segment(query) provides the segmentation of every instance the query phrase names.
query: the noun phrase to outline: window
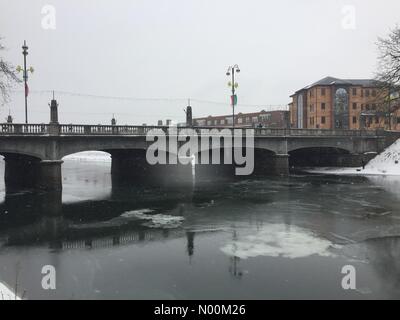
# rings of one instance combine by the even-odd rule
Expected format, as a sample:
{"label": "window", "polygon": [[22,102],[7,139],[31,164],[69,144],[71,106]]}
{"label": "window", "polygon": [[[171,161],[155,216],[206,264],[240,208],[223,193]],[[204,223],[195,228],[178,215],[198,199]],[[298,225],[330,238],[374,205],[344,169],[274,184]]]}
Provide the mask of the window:
{"label": "window", "polygon": [[242,118],[238,118],[237,122],[238,124],[242,124],[243,119]]}
{"label": "window", "polygon": [[397,123],[400,124],[400,117],[397,117]]}
{"label": "window", "polygon": [[376,90],[372,90],[372,96],[375,97],[376,97],[377,93]]}
{"label": "window", "polygon": [[375,117],[375,123],[378,124],[379,124],[379,118],[377,117]]}
{"label": "window", "polygon": [[357,119],[354,115],[352,118],[353,125],[354,124],[358,123],[357,122]]}
{"label": "window", "polygon": [[369,104],[366,104],[366,110],[370,110],[370,108]]}
{"label": "window", "polygon": [[324,110],[325,110],[326,103],[325,105],[325,103],[321,103],[321,109]]}
{"label": "window", "polygon": [[372,106],[372,110],[376,110],[376,104],[373,104]]}
{"label": "window", "polygon": [[353,103],[353,110],[356,110],[357,108],[357,103]]}
{"label": "window", "polygon": [[255,123],[258,121],[258,117],[252,117],[252,122]]}
{"label": "window", "polygon": [[314,112],[314,110],[313,105],[310,105],[310,112]]}
{"label": "window", "polygon": [[208,120],[207,123],[208,126],[212,125],[212,121],[210,120]]}
{"label": "window", "polygon": [[353,88],[352,91],[352,95],[355,96],[357,95],[357,88]]}
{"label": "window", "polygon": [[370,96],[370,92],[368,88],[366,91],[365,89],[365,96],[368,97]]}
{"label": "window", "polygon": [[246,117],[246,123],[250,123],[250,117]]}
{"label": "window", "polygon": [[321,119],[321,124],[325,124],[326,123],[326,119],[325,116],[322,116]]}
{"label": "window", "polygon": [[224,125],[225,124],[225,120],[223,119],[221,119],[220,122],[221,125]]}
{"label": "window", "polygon": [[335,93],[334,95],[333,116],[332,123],[334,124],[334,128],[337,129],[348,129],[349,127],[350,122],[349,115],[349,99],[347,91],[345,88],[338,88]]}
{"label": "window", "polygon": [[321,96],[325,96],[326,94],[326,89],[325,88],[321,88]]}
{"label": "window", "polygon": [[313,90],[310,90],[309,95],[311,97],[313,97]]}

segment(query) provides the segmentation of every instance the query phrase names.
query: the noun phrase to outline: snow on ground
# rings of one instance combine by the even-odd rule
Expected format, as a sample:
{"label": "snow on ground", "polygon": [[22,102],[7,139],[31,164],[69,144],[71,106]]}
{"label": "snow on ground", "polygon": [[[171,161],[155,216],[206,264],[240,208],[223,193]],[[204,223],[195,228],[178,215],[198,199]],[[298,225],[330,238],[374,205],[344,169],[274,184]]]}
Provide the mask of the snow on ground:
{"label": "snow on ground", "polygon": [[400,139],[390,146],[383,152],[370,161],[365,167],[365,169],[359,168],[315,168],[307,170],[308,172],[315,173],[331,174],[342,175],[387,175],[400,176]]}
{"label": "snow on ground", "polygon": [[17,298],[15,295],[8,287],[1,282],[0,283],[0,300],[21,300],[20,297],[17,296]]}

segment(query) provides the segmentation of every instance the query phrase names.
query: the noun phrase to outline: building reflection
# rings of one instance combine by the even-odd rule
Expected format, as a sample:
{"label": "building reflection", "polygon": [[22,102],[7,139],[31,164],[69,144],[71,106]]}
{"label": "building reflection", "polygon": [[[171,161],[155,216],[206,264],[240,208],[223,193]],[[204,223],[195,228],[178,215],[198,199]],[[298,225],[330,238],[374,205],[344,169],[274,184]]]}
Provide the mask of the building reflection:
{"label": "building reflection", "polygon": [[194,244],[195,232],[191,231],[187,231],[189,232],[186,232],[187,244],[187,252],[189,259],[189,263],[191,263],[194,252]]}
{"label": "building reflection", "polygon": [[236,278],[241,278],[243,274],[242,270],[240,268],[240,258],[235,255],[235,253],[237,250],[238,233],[235,227],[233,227],[232,243],[233,249],[233,254],[230,258],[229,257],[230,261],[229,271],[232,276]]}

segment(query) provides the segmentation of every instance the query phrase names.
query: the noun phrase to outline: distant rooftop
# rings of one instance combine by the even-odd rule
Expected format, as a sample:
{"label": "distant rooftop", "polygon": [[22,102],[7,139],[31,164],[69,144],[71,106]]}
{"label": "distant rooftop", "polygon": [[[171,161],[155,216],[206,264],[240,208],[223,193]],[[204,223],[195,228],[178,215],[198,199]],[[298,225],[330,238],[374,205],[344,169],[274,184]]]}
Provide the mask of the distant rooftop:
{"label": "distant rooftop", "polygon": [[[277,110],[269,111],[261,110],[260,112],[244,113],[239,112],[239,113],[234,116],[236,117],[240,117],[247,116],[245,117],[252,116],[257,116],[261,114],[271,114],[278,113],[289,112],[285,110]],[[214,119],[218,119],[231,118],[232,116],[232,114],[228,115],[224,115],[214,116],[209,115],[208,117],[204,117],[194,118],[194,120],[201,120]]]}
{"label": "distant rooftop", "polygon": [[368,87],[374,87],[377,85],[377,81],[374,79],[341,79],[329,76],[328,76],[316,82],[297,91],[298,92],[300,91],[309,89],[315,86],[320,86],[339,85],[350,85]]}

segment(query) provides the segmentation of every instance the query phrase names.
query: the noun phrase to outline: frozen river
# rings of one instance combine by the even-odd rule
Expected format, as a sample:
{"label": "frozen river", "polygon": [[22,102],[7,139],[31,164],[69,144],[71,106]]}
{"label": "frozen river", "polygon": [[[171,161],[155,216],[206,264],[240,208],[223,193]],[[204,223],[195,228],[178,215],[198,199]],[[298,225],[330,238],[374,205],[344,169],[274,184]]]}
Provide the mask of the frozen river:
{"label": "frozen river", "polygon": [[[63,168],[63,194],[53,194],[31,192],[5,193],[3,181],[0,185],[0,286],[13,290],[17,281],[18,295],[31,299],[106,299],[111,298],[134,299],[239,299],[340,298],[349,299],[400,298],[400,284],[397,279],[400,272],[400,176],[348,176],[313,174],[298,174],[285,178],[267,178],[218,183],[205,182],[184,187],[159,187],[143,186],[140,182],[129,187],[116,187],[111,184],[109,160],[93,154],[88,158],[77,157],[65,161]],[[56,290],[45,290],[42,286],[42,268],[46,265],[54,266],[56,273]],[[352,265],[356,272],[356,290],[342,289],[342,267]],[[0,175],[3,176],[4,164],[0,163]]]}

